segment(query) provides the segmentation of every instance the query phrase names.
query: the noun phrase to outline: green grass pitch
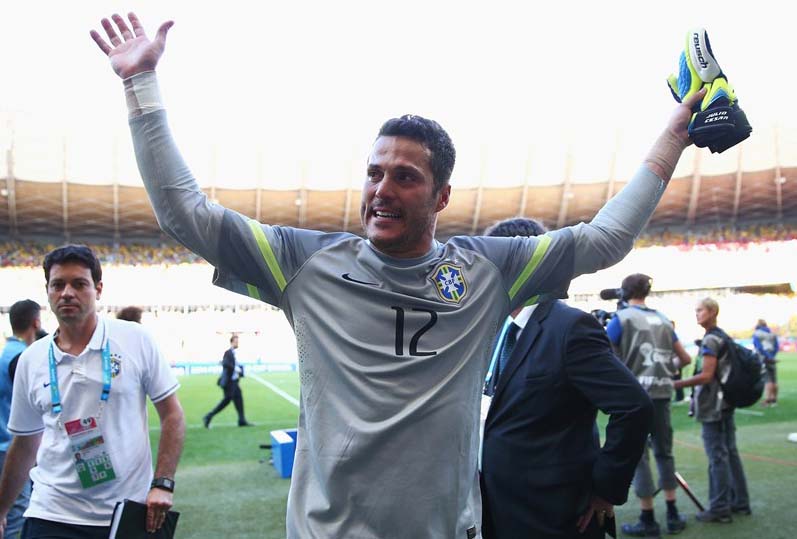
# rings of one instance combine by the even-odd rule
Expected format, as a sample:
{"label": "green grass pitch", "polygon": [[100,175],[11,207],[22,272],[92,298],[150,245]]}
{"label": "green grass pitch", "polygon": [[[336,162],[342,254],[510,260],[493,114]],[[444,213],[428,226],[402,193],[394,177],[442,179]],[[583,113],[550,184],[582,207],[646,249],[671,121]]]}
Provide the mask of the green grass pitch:
{"label": "green grass pitch", "polygon": [[[221,537],[241,539],[283,539],[285,535],[285,509],[289,480],[281,479],[268,461],[271,452],[259,448],[259,444],[269,443],[269,430],[295,427],[298,415],[298,408],[250,376],[242,381],[247,418],[258,426],[238,429],[232,404],[215,418],[209,430],[203,428],[201,418],[221,398],[221,392],[215,384],[216,376],[199,375],[182,378],[179,396],[186,413],[187,429],[185,448],[178,471],[175,509],[181,512],[177,536],[182,539],[208,539]],[[787,434],[797,431],[797,354],[783,353],[778,368],[780,395],[778,407],[765,409],[757,405],[736,413],[737,437],[750,488],[753,515],[736,517],[731,525],[703,524],[694,521],[695,508],[685,494],[678,492],[678,506],[689,518],[688,528],[679,537],[707,539],[747,539],[757,537],[769,539],[791,539],[797,535],[793,506],[797,495],[797,444],[785,441]],[[707,463],[702,447],[699,424],[688,417],[686,404],[673,404],[676,467],[702,502],[707,505]],[[258,376],[298,399],[298,377],[296,373],[269,373]],[[639,510],[637,501],[631,492],[629,502],[617,509],[617,523],[635,521]],[[151,408],[150,418],[153,452],[158,442],[157,416]],[[663,495],[656,497],[656,518],[663,524],[665,506]],[[606,420],[601,418],[601,429]]]}

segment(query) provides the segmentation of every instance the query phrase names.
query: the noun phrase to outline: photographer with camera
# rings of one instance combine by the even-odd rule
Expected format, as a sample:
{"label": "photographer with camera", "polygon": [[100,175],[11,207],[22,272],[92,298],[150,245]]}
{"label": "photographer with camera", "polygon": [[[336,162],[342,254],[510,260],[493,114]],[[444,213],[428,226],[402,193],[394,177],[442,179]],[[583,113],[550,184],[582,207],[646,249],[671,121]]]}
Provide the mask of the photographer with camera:
{"label": "photographer with camera", "polygon": [[[628,302],[628,307],[617,311],[607,324],[606,331],[620,358],[632,372],[651,398],[654,408],[650,439],[658,469],[660,487],[664,490],[667,506],[667,532],[676,533],[686,528],[686,519],[677,511],[675,468],[672,450],[673,438],[670,414],[670,403],[673,392],[673,374],[681,367],[690,363],[691,359],[679,341],[670,320],[660,312],[646,306],[645,300],[650,292],[652,279],[645,274],[631,274],[621,282],[622,298]],[[653,497],[656,490],[651,473],[647,447],[638,465],[633,482],[636,495],[640,498],[641,512],[639,523],[622,525],[623,534],[639,537],[659,537],[660,528],[654,517]]]}

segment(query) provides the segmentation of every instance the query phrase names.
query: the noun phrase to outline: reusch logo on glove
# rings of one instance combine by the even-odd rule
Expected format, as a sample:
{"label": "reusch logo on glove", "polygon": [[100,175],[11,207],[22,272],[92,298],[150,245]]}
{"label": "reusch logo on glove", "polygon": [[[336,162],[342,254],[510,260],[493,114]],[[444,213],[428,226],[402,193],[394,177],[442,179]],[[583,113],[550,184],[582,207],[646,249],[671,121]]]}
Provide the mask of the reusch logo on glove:
{"label": "reusch logo on glove", "polygon": [[709,64],[704,57],[702,53],[700,36],[696,31],[693,35],[693,42],[696,53],[696,58],[697,56],[698,61],[703,69],[707,68]]}
{"label": "reusch logo on glove", "polygon": [[688,56],[692,64],[690,70],[694,69],[693,75],[697,75],[697,77],[705,83],[710,83],[717,77],[722,75],[721,70],[714,56],[708,35],[703,28],[695,28],[687,33],[685,55]]}

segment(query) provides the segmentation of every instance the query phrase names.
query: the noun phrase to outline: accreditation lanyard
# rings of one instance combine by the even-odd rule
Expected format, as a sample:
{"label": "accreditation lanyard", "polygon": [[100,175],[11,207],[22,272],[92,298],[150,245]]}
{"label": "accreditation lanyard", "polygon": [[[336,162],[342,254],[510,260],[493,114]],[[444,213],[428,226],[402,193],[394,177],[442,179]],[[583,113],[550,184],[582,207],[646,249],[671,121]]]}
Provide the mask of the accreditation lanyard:
{"label": "accreditation lanyard", "polygon": [[496,364],[505,341],[509,326],[514,321],[512,317],[507,317],[505,320],[501,330],[499,333],[499,337],[493,351],[491,360],[485,380],[485,386],[490,387]]}
{"label": "accreditation lanyard", "polygon": [[[52,413],[57,416],[61,413],[62,409],[57,373],[53,341],[51,341],[49,349],[49,367],[52,408]],[[103,386],[100,401],[100,411],[108,399],[110,393],[112,376],[111,371],[110,348],[109,343],[110,339],[106,338],[102,352]]]}

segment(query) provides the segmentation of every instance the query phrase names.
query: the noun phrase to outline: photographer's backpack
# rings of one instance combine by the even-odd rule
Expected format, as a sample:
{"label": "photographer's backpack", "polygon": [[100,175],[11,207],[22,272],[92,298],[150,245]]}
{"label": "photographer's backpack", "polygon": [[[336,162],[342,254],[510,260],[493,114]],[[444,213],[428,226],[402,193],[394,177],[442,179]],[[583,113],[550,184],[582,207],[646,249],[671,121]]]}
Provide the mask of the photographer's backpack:
{"label": "photographer's backpack", "polygon": [[741,408],[753,405],[761,398],[765,383],[763,372],[764,368],[762,358],[758,353],[739,344],[719,328],[714,328],[708,332],[714,334],[722,339],[728,352],[728,359],[730,363],[729,373],[725,381],[720,380],[724,399],[734,407]]}

